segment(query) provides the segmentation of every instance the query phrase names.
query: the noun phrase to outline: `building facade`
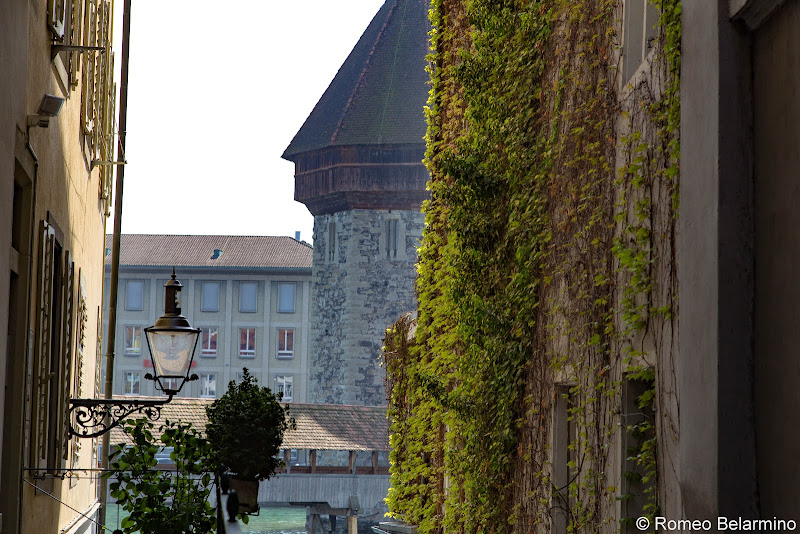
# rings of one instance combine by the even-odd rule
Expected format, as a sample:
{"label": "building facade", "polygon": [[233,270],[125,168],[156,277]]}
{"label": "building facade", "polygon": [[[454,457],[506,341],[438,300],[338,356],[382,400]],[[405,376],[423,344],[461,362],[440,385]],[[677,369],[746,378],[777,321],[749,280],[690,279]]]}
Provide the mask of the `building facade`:
{"label": "building facade", "polygon": [[282,157],[295,163],[295,199],[305,204],[314,217],[314,247],[309,370],[309,402],[369,405],[385,405],[385,372],[380,365],[380,352],[386,328],[399,316],[415,310],[416,249],[423,233],[424,217],[420,209],[428,194],[425,187],[429,175],[423,163],[425,126],[424,109],[428,91],[425,64],[428,31],[427,4],[424,0],[388,0],[380,9]]}
{"label": "building facade", "polygon": [[[224,393],[229,382],[239,380],[245,366],[264,385],[282,394],[285,402],[303,402],[307,396],[308,338],[312,248],[308,245],[288,237],[137,235],[122,235],[121,240],[113,391],[115,395],[158,395],[153,382],[143,377],[152,370],[144,329],[153,324],[164,312],[164,283],[169,279],[173,266],[182,285],[182,313],[193,327],[202,329],[191,370],[200,379],[185,384],[178,396],[216,398]],[[107,241],[107,258],[110,258],[111,237]],[[106,294],[111,280],[107,277]]]}
{"label": "building facade", "polygon": [[0,402],[0,530],[4,533],[90,532],[99,506],[96,480],[85,471],[96,464],[96,441],[69,436],[69,398],[95,396],[100,337],[103,275],[103,249],[113,167],[101,163],[115,160],[113,57],[111,46],[112,2],[103,0],[11,0],[0,4],[0,163],[0,264],[5,280],[0,286],[0,377],[5,387]]}

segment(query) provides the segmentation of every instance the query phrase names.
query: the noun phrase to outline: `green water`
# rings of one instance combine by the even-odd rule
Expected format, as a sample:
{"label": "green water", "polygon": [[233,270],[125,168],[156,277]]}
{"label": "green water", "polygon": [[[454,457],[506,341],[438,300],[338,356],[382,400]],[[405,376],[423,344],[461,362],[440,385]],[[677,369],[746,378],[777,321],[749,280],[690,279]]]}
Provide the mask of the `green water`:
{"label": "green water", "polygon": [[[245,525],[240,522],[241,531],[252,534],[305,534],[306,509],[302,507],[292,507],[266,508],[262,507],[258,516],[250,516],[249,524]],[[112,530],[119,527],[119,523],[127,514],[116,505],[111,504],[108,509],[106,521],[106,526]]]}
{"label": "green water", "polygon": [[305,534],[306,509],[302,507],[263,508],[262,506],[259,516],[251,516],[248,525],[240,524],[242,532],[246,532],[254,534]]}

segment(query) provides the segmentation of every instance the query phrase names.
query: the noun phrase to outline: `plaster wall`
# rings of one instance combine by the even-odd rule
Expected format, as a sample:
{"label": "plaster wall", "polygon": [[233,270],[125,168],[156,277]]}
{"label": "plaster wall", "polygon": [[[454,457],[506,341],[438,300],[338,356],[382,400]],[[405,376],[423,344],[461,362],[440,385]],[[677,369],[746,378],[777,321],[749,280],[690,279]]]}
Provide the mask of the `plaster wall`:
{"label": "plaster wall", "polygon": [[[80,375],[80,391],[92,395],[94,386],[103,280],[103,246],[105,231],[105,202],[100,197],[100,169],[90,170],[81,132],[81,85],[71,89],[65,81],[62,58],[51,59],[51,36],[47,24],[46,1],[12,2],[19,9],[9,22],[24,30],[11,30],[16,45],[5,49],[13,58],[11,65],[23,60],[26,70],[18,69],[19,78],[5,74],[2,78],[16,78],[15,82],[24,88],[25,102],[5,125],[25,131],[26,115],[35,113],[44,94],[49,93],[66,99],[59,116],[50,120],[49,128],[33,127],[28,134],[30,143],[38,157],[39,165],[35,173],[35,204],[33,208],[33,277],[26,289],[31,299],[35,301],[41,221],[47,221],[57,228],[57,238],[64,251],[69,252],[75,265],[75,283],[82,286],[86,308],[86,318],[83,324],[83,360],[73,359],[73,365]],[[36,479],[32,472],[24,470],[16,474],[21,500],[19,521],[3,521],[3,532],[37,533],[58,531],[72,525],[79,527],[85,522],[74,510],[89,511],[96,499],[96,484],[91,477],[62,478],[49,475]],[[66,467],[90,468],[93,464],[91,440],[85,440],[70,447]],[[30,386],[30,377],[23,367],[14,367],[13,382]],[[38,311],[32,305],[27,320],[29,334],[36,326]],[[29,428],[21,425],[16,431],[23,435],[25,448],[29,442]],[[29,407],[23,407],[23,411],[10,414],[21,422],[28,416]],[[29,348],[14,356],[17,362],[23,361],[33,352]],[[22,450],[22,467],[30,467],[29,454]],[[47,490],[53,497],[34,489],[31,484]],[[24,9],[24,21],[18,18]],[[69,342],[77,343],[74,336]]]}
{"label": "plaster wall", "polygon": [[[0,64],[4,73],[0,78],[0,251],[0,271],[3,275],[3,280],[0,284],[0,378],[2,385],[7,383],[6,368],[11,365],[12,370],[20,352],[14,340],[8,337],[10,323],[18,312],[9,308],[9,278],[11,270],[11,255],[6,252],[11,250],[12,242],[11,236],[15,177],[17,163],[16,158],[26,158],[17,141],[25,122],[25,101],[27,50],[27,16],[28,2],[24,0],[10,0],[0,4]],[[18,519],[18,471],[20,467],[19,453],[21,444],[19,428],[21,423],[20,410],[23,396],[12,386],[0,399],[0,496],[0,530],[4,523],[14,525]],[[23,323],[20,334],[24,336],[25,327]],[[24,342],[19,348],[24,351]]]}
{"label": "plaster wall", "polygon": [[753,43],[755,190],[755,256],[756,274],[755,315],[755,420],[761,516],[800,519],[800,494],[793,489],[800,486],[800,463],[794,460],[800,432],[800,361],[797,357],[800,327],[800,282],[797,275],[800,264],[800,211],[800,187],[796,173],[800,166],[800,55],[800,34],[800,2],[790,1],[784,3],[765,24],[755,31]]}
{"label": "plaster wall", "polygon": [[[379,356],[385,331],[400,315],[416,310],[414,287],[417,247],[422,234],[424,216],[421,211],[401,210],[351,210],[328,215],[315,215],[313,271],[310,344],[309,397],[310,402],[368,405],[382,405],[386,403],[384,372],[379,363]],[[386,222],[389,218],[398,220],[401,243],[396,257],[386,258]],[[335,249],[331,256],[330,223],[335,224]]]}

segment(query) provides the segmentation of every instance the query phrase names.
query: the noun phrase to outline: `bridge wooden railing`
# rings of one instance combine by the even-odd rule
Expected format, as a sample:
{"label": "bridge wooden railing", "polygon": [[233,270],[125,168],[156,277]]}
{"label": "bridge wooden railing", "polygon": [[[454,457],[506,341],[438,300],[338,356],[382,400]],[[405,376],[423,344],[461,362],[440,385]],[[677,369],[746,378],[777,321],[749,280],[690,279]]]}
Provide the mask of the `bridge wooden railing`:
{"label": "bridge wooden railing", "polygon": [[330,466],[317,464],[317,450],[309,450],[309,465],[296,466],[290,465],[290,452],[288,449],[284,451],[284,462],[287,467],[276,470],[277,474],[318,474],[322,475],[329,474],[384,475],[389,475],[389,470],[388,466],[380,466],[378,459],[378,451],[372,451],[372,465],[366,466],[356,466],[356,451],[349,451],[349,465],[345,466]]}

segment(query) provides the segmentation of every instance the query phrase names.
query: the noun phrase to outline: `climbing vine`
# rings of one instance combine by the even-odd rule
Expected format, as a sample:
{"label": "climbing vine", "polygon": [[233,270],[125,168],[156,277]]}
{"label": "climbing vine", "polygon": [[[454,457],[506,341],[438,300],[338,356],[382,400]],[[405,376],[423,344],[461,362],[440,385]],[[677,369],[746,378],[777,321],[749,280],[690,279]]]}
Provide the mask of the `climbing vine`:
{"label": "climbing vine", "polygon": [[[677,300],[674,277],[679,149],[679,71],[680,3],[676,0],[661,1],[658,42],[638,81],[620,91],[618,25],[621,9],[614,0],[435,0],[431,2],[430,92],[426,162],[431,174],[431,199],[425,204],[426,228],[419,254],[417,318],[403,317],[386,333],[384,353],[390,399],[392,483],[388,499],[391,514],[419,526],[421,532],[501,533],[543,531],[558,521],[569,532],[592,532],[618,525],[622,461],[611,446],[628,432],[639,438],[629,457],[638,467],[648,501],[643,513],[656,513],[660,444],[656,439],[662,419],[626,426],[619,408],[626,380],[653,374],[642,400],[651,399],[659,416],[666,377],[654,372],[671,355]],[[553,446],[563,430],[565,446]]]}

